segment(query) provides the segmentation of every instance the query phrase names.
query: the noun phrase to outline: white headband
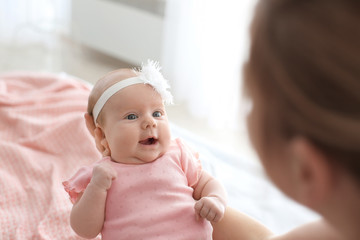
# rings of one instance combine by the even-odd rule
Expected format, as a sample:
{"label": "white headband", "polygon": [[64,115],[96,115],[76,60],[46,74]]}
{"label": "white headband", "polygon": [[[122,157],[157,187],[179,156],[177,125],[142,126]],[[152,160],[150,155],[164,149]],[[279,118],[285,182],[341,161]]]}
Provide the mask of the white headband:
{"label": "white headband", "polygon": [[104,91],[94,106],[93,111],[92,111],[95,124],[99,114],[107,101],[116,93],[122,89],[131,85],[138,84],[142,83],[151,85],[161,96],[165,104],[172,104],[173,101],[173,97],[169,91],[170,86],[169,85],[160,72],[160,68],[158,63],[150,60],[148,60],[147,64],[142,66],[140,70],[134,72],[138,75],[135,77],[129,78],[116,83]]}

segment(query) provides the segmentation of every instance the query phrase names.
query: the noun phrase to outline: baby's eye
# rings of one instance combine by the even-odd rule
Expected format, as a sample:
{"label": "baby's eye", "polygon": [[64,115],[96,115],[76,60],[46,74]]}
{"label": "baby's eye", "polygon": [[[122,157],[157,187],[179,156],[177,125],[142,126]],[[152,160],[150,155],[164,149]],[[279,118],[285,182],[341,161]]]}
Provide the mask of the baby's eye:
{"label": "baby's eye", "polygon": [[161,117],[162,115],[163,114],[159,111],[155,111],[153,114],[153,117]]}
{"label": "baby's eye", "polygon": [[130,120],[134,120],[138,118],[138,116],[134,114],[130,114],[126,116],[126,119]]}

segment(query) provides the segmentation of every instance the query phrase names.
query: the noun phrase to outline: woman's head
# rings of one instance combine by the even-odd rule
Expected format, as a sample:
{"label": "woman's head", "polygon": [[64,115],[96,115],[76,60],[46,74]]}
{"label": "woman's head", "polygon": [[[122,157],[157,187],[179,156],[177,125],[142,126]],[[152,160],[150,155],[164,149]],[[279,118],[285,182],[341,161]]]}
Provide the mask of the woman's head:
{"label": "woman's head", "polygon": [[280,152],[285,144],[299,136],[305,138],[325,154],[331,163],[341,167],[352,174],[360,182],[360,29],[360,2],[353,0],[262,0],[258,5],[255,18],[252,27],[252,42],[249,59],[245,67],[245,83],[246,89],[254,103],[254,109],[249,123],[253,141],[261,158],[265,161],[269,155]]}

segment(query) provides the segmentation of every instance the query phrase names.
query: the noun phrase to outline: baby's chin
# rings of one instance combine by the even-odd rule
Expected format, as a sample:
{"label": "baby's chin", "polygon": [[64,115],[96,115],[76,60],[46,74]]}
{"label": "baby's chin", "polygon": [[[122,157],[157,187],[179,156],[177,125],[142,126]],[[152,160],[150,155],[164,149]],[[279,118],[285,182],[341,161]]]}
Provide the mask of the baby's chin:
{"label": "baby's chin", "polygon": [[155,154],[148,154],[148,156],[142,157],[137,160],[141,161],[143,164],[150,163],[156,161],[156,160],[164,155],[165,151],[163,152],[162,152]]}
{"label": "baby's chin", "polygon": [[[139,157],[123,158],[118,159],[111,157],[111,159],[114,163],[115,162],[123,164],[130,164],[137,165],[151,163],[155,161],[163,155],[165,153],[160,153],[162,154],[155,154],[152,156]],[[149,155],[151,155],[150,153]]]}

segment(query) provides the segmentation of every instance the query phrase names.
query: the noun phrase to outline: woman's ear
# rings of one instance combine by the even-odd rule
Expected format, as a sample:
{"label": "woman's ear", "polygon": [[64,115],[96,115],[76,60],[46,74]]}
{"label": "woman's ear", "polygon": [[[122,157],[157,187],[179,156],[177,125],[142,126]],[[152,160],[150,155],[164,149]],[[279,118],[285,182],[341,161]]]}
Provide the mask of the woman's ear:
{"label": "woman's ear", "polygon": [[295,194],[294,198],[301,203],[313,209],[317,209],[331,196],[331,189],[333,182],[333,170],[330,162],[320,149],[319,149],[308,140],[304,138],[300,137],[291,142],[291,155],[292,173],[294,182],[293,186],[297,189],[293,189]]}

